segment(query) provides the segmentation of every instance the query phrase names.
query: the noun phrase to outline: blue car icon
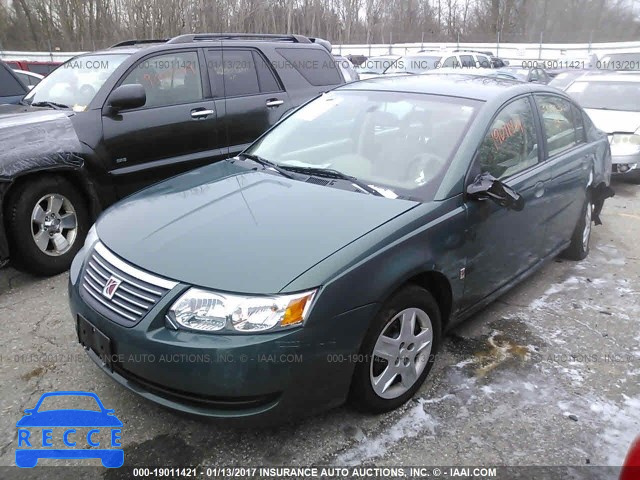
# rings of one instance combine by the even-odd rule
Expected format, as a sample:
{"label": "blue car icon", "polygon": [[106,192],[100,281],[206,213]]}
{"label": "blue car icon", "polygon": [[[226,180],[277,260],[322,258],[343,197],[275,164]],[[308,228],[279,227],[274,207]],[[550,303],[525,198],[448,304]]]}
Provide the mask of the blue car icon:
{"label": "blue car icon", "polygon": [[[118,468],[124,464],[124,453],[120,443],[122,422],[115,416],[114,410],[105,408],[97,395],[91,392],[75,391],[62,391],[43,394],[33,409],[25,409],[26,414],[17,422],[18,432],[18,447],[15,454],[16,463],[17,467],[30,468],[35,467],[40,458],[65,459],[76,459],[99,458],[105,468]],[[92,397],[99,407],[99,411],[83,409],[63,409],[39,411],[44,399],[61,396],[84,397]],[[103,429],[110,429],[110,448],[74,448],[77,442],[71,440],[76,434],[74,427],[91,427],[86,436],[87,444],[92,447],[102,446],[93,437]],[[52,430],[42,429],[42,441],[31,438],[30,427],[64,427],[63,441],[66,446],[71,448],[46,448],[52,445]]]}

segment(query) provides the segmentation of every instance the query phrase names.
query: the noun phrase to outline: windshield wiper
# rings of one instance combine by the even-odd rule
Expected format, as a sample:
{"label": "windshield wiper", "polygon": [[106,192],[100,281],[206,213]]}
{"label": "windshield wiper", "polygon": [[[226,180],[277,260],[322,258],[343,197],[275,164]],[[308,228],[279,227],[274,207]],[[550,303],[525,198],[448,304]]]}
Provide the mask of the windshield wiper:
{"label": "windshield wiper", "polygon": [[377,196],[383,196],[380,192],[354,177],[345,174],[337,170],[328,168],[307,167],[293,166],[282,166],[282,168],[291,171],[308,175],[343,180],[350,182],[364,192]]}
{"label": "windshield wiper", "polygon": [[35,107],[50,107],[56,109],[66,109],[70,108],[69,106],[62,104],[54,102],[48,101],[40,101],[38,102],[34,102],[27,105],[29,105]]}
{"label": "windshield wiper", "polygon": [[271,168],[286,178],[293,179],[294,177],[275,163],[268,160],[260,156],[248,153],[241,153],[239,156],[246,158],[255,162],[267,168]]}

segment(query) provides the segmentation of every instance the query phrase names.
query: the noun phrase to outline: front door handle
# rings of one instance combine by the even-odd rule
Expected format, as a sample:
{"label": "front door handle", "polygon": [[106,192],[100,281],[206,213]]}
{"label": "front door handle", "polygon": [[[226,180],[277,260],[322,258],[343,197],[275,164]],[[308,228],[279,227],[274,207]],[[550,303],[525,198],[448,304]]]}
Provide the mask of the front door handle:
{"label": "front door handle", "polygon": [[270,99],[266,101],[266,106],[269,107],[277,107],[283,104],[284,102],[283,100],[274,98],[275,99]]}
{"label": "front door handle", "polygon": [[215,113],[214,110],[200,109],[202,110],[192,110],[191,113],[191,117],[194,119],[201,119],[205,118],[210,115],[212,115]]}
{"label": "front door handle", "polygon": [[540,181],[535,184],[534,189],[534,194],[535,198],[540,198],[544,196],[545,190],[545,183]]}

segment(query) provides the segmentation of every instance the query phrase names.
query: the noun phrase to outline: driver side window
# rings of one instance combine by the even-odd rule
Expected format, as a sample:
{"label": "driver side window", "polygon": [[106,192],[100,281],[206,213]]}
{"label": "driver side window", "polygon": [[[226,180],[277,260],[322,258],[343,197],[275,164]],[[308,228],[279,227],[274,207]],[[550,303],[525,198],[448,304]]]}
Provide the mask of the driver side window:
{"label": "driver side window", "polygon": [[143,108],[166,106],[202,101],[203,96],[201,79],[197,52],[180,52],[160,55],[142,60],[127,76],[121,85],[134,84],[140,84],[144,87],[146,95],[146,102]]}
{"label": "driver side window", "polygon": [[479,149],[478,156],[482,173],[488,172],[497,179],[503,179],[522,171],[538,163],[538,152],[536,130],[531,104],[528,98],[522,98],[512,102],[503,109],[494,120],[488,132]]}

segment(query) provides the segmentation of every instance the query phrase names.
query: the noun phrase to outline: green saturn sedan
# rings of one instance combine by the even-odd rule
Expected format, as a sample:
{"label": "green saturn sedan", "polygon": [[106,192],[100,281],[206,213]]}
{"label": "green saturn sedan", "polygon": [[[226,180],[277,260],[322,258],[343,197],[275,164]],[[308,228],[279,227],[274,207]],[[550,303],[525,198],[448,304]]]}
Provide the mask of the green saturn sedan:
{"label": "green saturn sedan", "polygon": [[591,229],[610,190],[611,156],[607,139],[569,97],[554,88],[493,78],[456,74],[377,78],[345,85],[319,96],[282,120],[240,155],[166,180],[130,196],[102,213],[70,269],[69,299],[80,343],[108,376],[143,397],[171,409],[210,417],[278,421],[315,413],[350,400],[360,409],[378,413],[398,407],[414,395],[428,375],[446,331],[496,298],[559,253],[577,261],[588,255]]}

